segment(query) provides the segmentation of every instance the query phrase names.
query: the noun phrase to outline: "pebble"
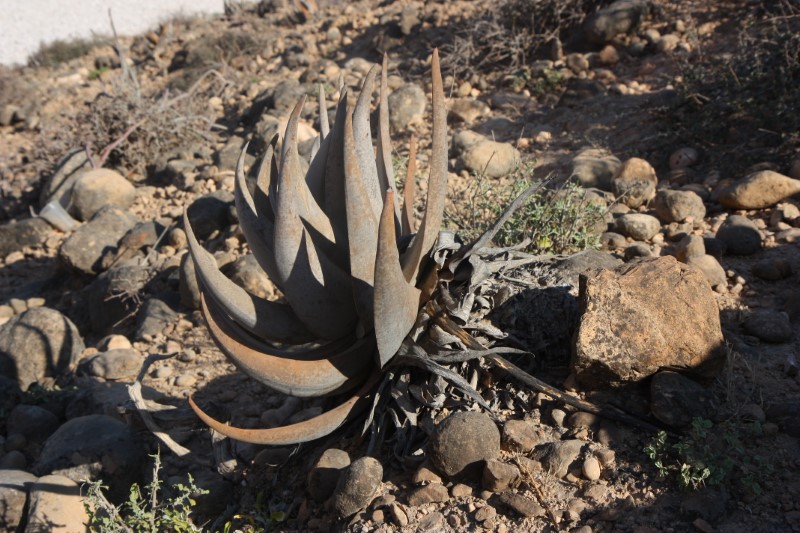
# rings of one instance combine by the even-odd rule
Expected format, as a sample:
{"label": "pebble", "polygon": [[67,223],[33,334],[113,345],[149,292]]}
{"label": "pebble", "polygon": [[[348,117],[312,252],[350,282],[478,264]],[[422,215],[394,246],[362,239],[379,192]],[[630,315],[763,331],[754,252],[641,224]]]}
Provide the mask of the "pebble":
{"label": "pebble", "polygon": [[759,309],[751,312],[744,321],[742,325],[745,332],[756,337],[764,342],[773,343],[784,343],[789,342],[792,338],[792,327],[788,315],[784,312],[771,309]]}
{"label": "pebble", "polygon": [[570,181],[578,184],[585,188],[596,188],[605,191],[612,191],[611,180],[621,166],[621,161],[615,156],[609,152],[602,149],[591,148],[582,150],[574,157],[571,164],[572,168],[570,176]]}
{"label": "pebble", "polygon": [[483,472],[482,483],[484,489],[494,492],[501,492],[505,490],[519,478],[520,474],[519,469],[514,465],[493,459],[486,461]]}
{"label": "pebble", "polygon": [[457,483],[452,486],[450,493],[453,498],[463,498],[472,496],[473,490],[471,486],[461,483]]}
{"label": "pebble", "polygon": [[650,215],[637,213],[631,213],[623,215],[616,219],[616,227],[620,233],[638,241],[648,241],[661,230],[661,224],[657,218]]}
{"label": "pebble", "polygon": [[59,250],[59,256],[68,266],[83,273],[95,275],[101,272],[103,255],[110,252],[116,250],[119,242],[125,235],[139,221],[135,216],[126,211],[114,206],[106,206],[101,209],[86,223],[77,228],[62,244]]}
{"label": "pebble", "polygon": [[694,255],[686,259],[685,263],[699,269],[703,274],[711,287],[723,286],[727,286],[727,280],[724,269],[716,258],[707,254],[702,255]]}
{"label": "pebble", "polygon": [[5,469],[2,474],[4,480],[0,484],[0,524],[6,531],[13,532],[23,530],[19,526],[24,523],[26,505],[28,493],[31,487],[37,480],[36,476],[24,471],[20,470]]}
{"label": "pebble", "polygon": [[0,470],[25,470],[28,464],[25,455],[19,450],[11,450],[1,457],[0,458]]}
{"label": "pebble", "polygon": [[140,473],[146,461],[145,449],[137,433],[123,422],[105,415],[89,415],[70,419],[48,438],[38,460],[33,468],[33,473],[41,476],[53,473],[66,475],[75,481],[102,479],[109,488],[109,497],[114,501],[119,501],[127,497],[132,483],[140,481]]}
{"label": "pebble", "polygon": [[519,151],[512,144],[490,140],[479,134],[468,130],[464,130],[456,134],[453,139],[453,144],[460,155],[461,162],[466,169],[476,175],[481,175],[491,178],[500,178],[508,175],[518,168],[521,158]]}
{"label": "pebble", "polygon": [[623,203],[629,207],[636,208],[655,198],[656,194],[656,187],[658,180],[654,169],[647,161],[639,158],[632,158],[627,160],[621,165],[612,179],[612,189],[616,197]]}
{"label": "pebble", "polygon": [[700,221],[704,219],[706,214],[706,209],[702,198],[694,192],[685,190],[661,190],[655,195],[654,206],[658,219],[662,222],[666,224],[673,222],[684,222],[689,220]]}
{"label": "pebble", "polygon": [[[18,221],[0,224],[0,257],[5,258],[7,263],[14,262],[7,259],[12,255],[18,256],[24,248],[32,246],[40,245],[46,241],[48,237],[52,232],[51,226],[43,218],[30,218]],[[20,259],[25,259],[23,255]]]}
{"label": "pebble", "polygon": [[727,252],[736,255],[751,255],[761,250],[762,246],[762,237],[758,228],[751,220],[744,216],[738,215],[730,215],[720,226],[715,237],[725,244]]}
{"label": "pebble", "polygon": [[669,161],[669,165],[671,169],[681,169],[693,166],[699,159],[699,153],[695,148],[689,147],[682,147],[671,154]]}
{"label": "pebble", "polygon": [[430,469],[428,466],[422,465],[415,471],[411,479],[412,483],[419,485],[426,483],[441,483],[441,477]]}
{"label": "pebble", "polygon": [[408,504],[413,507],[417,507],[425,504],[437,502],[445,502],[449,500],[449,493],[446,487],[440,483],[430,483],[430,484],[415,488],[410,494],[408,498]]}
{"label": "pebble", "polygon": [[71,198],[70,213],[79,220],[84,221],[90,220],[96,213],[106,206],[115,206],[123,210],[127,209],[133,204],[136,194],[135,186],[117,172],[107,168],[96,168],[83,173],[77,180],[73,186]]}
{"label": "pebble", "polygon": [[21,390],[27,390],[31,384],[42,381],[49,377],[60,377],[76,364],[85,346],[78,329],[69,318],[57,311],[47,307],[36,307],[14,317],[0,327],[0,373],[10,376],[15,376]]}
{"label": "pebble", "polygon": [[635,242],[627,246],[624,250],[623,255],[626,261],[638,258],[642,258],[651,257],[653,253],[649,246],[645,243],[639,242]]}
{"label": "pebble", "polygon": [[509,492],[504,492],[499,495],[499,501],[504,505],[517,513],[523,517],[528,518],[544,516],[546,512],[544,508],[532,499],[517,493]]}
{"label": "pebble", "polygon": [[111,349],[92,358],[85,365],[89,374],[95,376],[114,381],[121,380],[131,380],[135,378],[141,369],[143,358],[137,351],[131,348],[122,348],[118,349]]}
{"label": "pebble", "polygon": [[541,463],[544,469],[553,475],[558,478],[564,478],[567,474],[570,468],[577,460],[585,444],[584,440],[570,439],[569,440],[557,441],[549,444],[546,449],[539,454]]}
{"label": "pebble", "polygon": [[197,381],[196,375],[188,374],[182,374],[177,376],[174,383],[174,386],[184,388],[193,386]]}
{"label": "pebble", "polygon": [[480,471],[480,467],[484,461],[496,458],[500,452],[500,433],[492,419],[483,413],[471,412],[456,412],[449,416],[437,425],[431,437],[429,445],[429,457],[436,470],[447,476],[455,476],[474,470],[477,475]]}
{"label": "pebble", "polygon": [[584,478],[591,481],[596,481],[600,479],[601,473],[601,466],[599,460],[596,458],[591,456],[586,458],[583,462],[582,467],[582,473]]}
{"label": "pebble", "polygon": [[334,448],[329,448],[324,451],[311,468],[307,476],[307,488],[309,493],[313,499],[319,502],[323,502],[332,494],[336,487],[340,476],[343,470],[349,466],[351,462],[349,454],[342,450]]}
{"label": "pebble", "polygon": [[772,206],[800,192],[800,181],[770,170],[762,170],[753,173],[723,189],[718,200],[724,206],[737,209],[759,209]]}
{"label": "pebble", "polygon": [[76,482],[62,475],[47,475],[41,477],[31,485],[28,505],[27,524],[26,531],[45,531],[57,533],[68,533],[87,530],[89,519],[85,508],[80,485]]}
{"label": "pebble", "polygon": [[400,504],[396,503],[390,503],[387,509],[388,514],[392,522],[396,525],[402,527],[406,526],[409,522],[408,515]]}
{"label": "pebble", "polygon": [[503,427],[503,443],[508,447],[516,451],[525,452],[532,450],[537,445],[542,442],[545,436],[542,431],[538,428],[529,420],[507,420]]}
{"label": "pebble", "polygon": [[[26,442],[42,442],[59,427],[59,422],[58,417],[50,411],[37,405],[19,404],[8,414],[6,421],[6,434],[10,436],[15,435],[21,435],[25,437]],[[22,447],[16,449],[22,449]]]}
{"label": "pebble", "polygon": [[372,500],[381,483],[383,475],[383,469],[381,463],[374,458],[366,456],[353,461],[342,473],[332,496],[332,507],[340,517],[347,517],[368,506]]}
{"label": "pebble", "polygon": [[393,131],[398,132],[407,130],[409,126],[420,122],[424,119],[427,102],[427,98],[425,93],[421,87],[414,83],[408,83],[394,91],[388,96],[389,114],[390,125]]}

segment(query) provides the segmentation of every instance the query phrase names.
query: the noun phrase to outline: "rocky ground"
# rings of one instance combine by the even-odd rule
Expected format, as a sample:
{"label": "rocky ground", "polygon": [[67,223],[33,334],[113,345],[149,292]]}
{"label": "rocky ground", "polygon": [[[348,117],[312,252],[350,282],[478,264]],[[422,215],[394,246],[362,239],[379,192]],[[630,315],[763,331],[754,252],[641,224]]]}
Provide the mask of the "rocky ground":
{"label": "rocky ground", "polygon": [[[800,343],[800,158],[797,114],[740,75],[732,90],[689,82],[701,66],[726,64],[749,51],[760,67],[770,67],[743,36],[777,20],[799,34],[800,8],[794,3],[727,2],[618,1],[541,48],[521,66],[491,59],[502,49],[489,2],[362,2],[314,8],[232,4],[224,19],[172,20],[156,30],[48,67],[0,71],[0,322],[0,527],[12,530],[82,529],[86,481],[102,479],[111,503],[126,501],[131,484],[150,479],[154,453],[160,453],[164,500],[190,475],[208,494],[197,496],[192,518],[206,530],[367,531],[800,531],[800,405],[797,354]],[[313,444],[272,448],[230,441],[210,432],[187,407],[192,394],[217,417],[242,427],[272,427],[315,416],[330,402],[282,397],[234,369],[206,333],[181,216],[186,205],[196,233],[227,275],[260,297],[279,297],[249,254],[232,205],[235,163],[246,140],[248,168],[285,123],[299,96],[308,95],[300,130],[301,152],[307,157],[319,126],[316,98],[322,90],[331,115],[340,83],[357,91],[371,65],[388,53],[391,122],[397,170],[405,170],[412,133],[419,141],[418,178],[427,175],[430,50],[441,48],[449,107],[451,222],[466,220],[476,179],[498,189],[515,180],[553,178],[553,187],[570,180],[605,216],[588,228],[602,248],[573,255],[538,256],[526,266],[490,278],[474,306],[471,329],[482,341],[510,345],[536,355],[512,359],[539,378],[601,408],[600,415],[572,407],[476,364],[458,367],[492,407],[493,418],[434,378],[419,382],[416,373],[397,396],[396,431],[368,457],[371,435],[355,423]],[[785,83],[799,82],[795,47],[795,70],[783,71]],[[169,437],[157,440],[156,425]]]}

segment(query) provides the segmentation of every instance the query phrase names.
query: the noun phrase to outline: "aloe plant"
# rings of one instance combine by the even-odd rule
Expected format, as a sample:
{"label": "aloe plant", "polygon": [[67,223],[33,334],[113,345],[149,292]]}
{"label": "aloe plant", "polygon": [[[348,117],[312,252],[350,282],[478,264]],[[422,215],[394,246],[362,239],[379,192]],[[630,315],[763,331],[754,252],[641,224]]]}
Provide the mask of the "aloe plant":
{"label": "aloe plant", "polygon": [[[369,118],[371,96],[379,69],[377,65],[368,73],[352,113],[348,106],[346,91],[342,90],[332,130],[328,124],[321,92],[320,99],[321,132],[307,172],[303,175],[297,140],[298,121],[304,103],[301,99],[291,114],[279,154],[274,138],[261,162],[253,195],[249,192],[244,175],[244,148],[236,168],[235,203],[241,227],[251,250],[263,270],[285,296],[287,303],[264,300],[247,292],[218,271],[214,257],[197,242],[186,214],[183,219],[201,290],[201,307],[210,332],[219,347],[239,368],[276,391],[300,397],[330,395],[360,387],[348,401],[314,419],[285,427],[253,430],[230,427],[211,418],[191,400],[191,407],[210,427],[234,439],[265,444],[288,444],[316,439],[339,427],[353,413],[361,410],[382,369],[392,360],[414,324],[421,306],[431,294],[436,264],[427,259],[442,221],[447,185],[446,111],[437,51],[432,56],[432,149],[426,207],[418,232],[412,234],[411,208],[400,209],[391,162],[387,94],[387,60],[383,61],[380,86],[377,150],[373,149]],[[414,198],[407,192],[406,204]]]}
{"label": "aloe plant", "polygon": [[[328,127],[323,94],[320,90],[320,132],[305,175],[298,151],[298,123],[304,100],[292,111],[280,151],[274,138],[259,165],[253,194],[249,191],[244,174],[245,146],[236,167],[235,204],[242,230],[259,265],[285,296],[286,303],[261,299],[240,288],[218,270],[215,258],[198,243],[186,213],[183,218],[201,292],[201,306],[210,334],[224,353],[242,370],[276,391],[298,397],[315,397],[356,391],[346,401],[317,417],[287,426],[264,429],[236,428],[211,418],[190,398],[190,406],[207,425],[230,438],[259,444],[284,445],[309,441],[327,435],[375,403],[371,397],[381,379],[392,380],[387,368],[400,365],[420,367],[444,378],[485,409],[492,410],[462,376],[438,363],[457,363],[479,358],[528,387],[578,408],[639,425],[639,421],[620,413],[610,413],[554,388],[509,363],[499,353],[526,353],[510,348],[486,348],[459,326],[468,320],[477,289],[493,272],[530,263],[534,256],[507,258],[502,250],[487,248],[494,236],[515,210],[545,183],[533,184],[517,198],[485,233],[469,244],[459,245],[451,233],[440,231],[447,189],[447,146],[446,113],[438,51],[432,54],[432,148],[425,210],[417,232],[413,220],[415,144],[413,140],[401,210],[392,169],[387,96],[387,58],[381,70],[377,147],[373,148],[369,117],[372,93],[378,72],[377,65],[368,73],[352,113],[342,86],[333,128]],[[492,254],[506,258],[484,260]]]}

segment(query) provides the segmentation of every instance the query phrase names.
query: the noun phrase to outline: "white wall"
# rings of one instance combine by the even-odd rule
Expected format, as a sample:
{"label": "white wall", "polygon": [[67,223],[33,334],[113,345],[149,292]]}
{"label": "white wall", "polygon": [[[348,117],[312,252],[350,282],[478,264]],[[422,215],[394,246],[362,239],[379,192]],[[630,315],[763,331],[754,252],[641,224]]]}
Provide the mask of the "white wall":
{"label": "white wall", "polygon": [[0,0],[0,64],[25,63],[29,54],[37,50],[41,42],[80,37],[89,38],[94,34],[111,35],[108,13],[110,7],[118,35],[134,35],[155,27],[162,21],[177,13],[222,13],[225,0]]}

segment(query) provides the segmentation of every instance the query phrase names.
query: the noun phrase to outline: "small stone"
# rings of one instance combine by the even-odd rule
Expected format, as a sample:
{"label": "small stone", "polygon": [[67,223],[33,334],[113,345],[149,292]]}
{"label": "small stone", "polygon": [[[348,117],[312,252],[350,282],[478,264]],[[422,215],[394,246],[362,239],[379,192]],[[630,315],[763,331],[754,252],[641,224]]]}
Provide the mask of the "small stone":
{"label": "small stone", "polygon": [[370,503],[382,481],[383,471],[382,464],[373,457],[362,457],[351,463],[342,473],[332,496],[332,506],[340,517],[347,517],[366,507]]}
{"label": "small stone", "polygon": [[700,257],[706,255],[705,243],[704,239],[698,235],[686,235],[675,245],[674,255],[678,260],[685,263],[689,257]]}
{"label": "small stone", "polygon": [[11,450],[0,458],[0,470],[25,470],[27,466],[27,460],[24,454],[18,450]]}
{"label": "small stone", "polygon": [[106,206],[111,205],[124,210],[128,208],[133,204],[136,194],[136,189],[131,183],[116,171],[106,168],[95,168],[84,173],[77,179],[72,191],[70,211],[78,220],[85,221],[89,220],[101,209]]}
{"label": "small stone", "polygon": [[449,109],[448,118],[456,122],[462,122],[468,124],[475,122],[479,117],[491,116],[491,110],[487,104],[481,101],[470,98],[458,98],[450,100]]}
{"label": "small stone", "polygon": [[789,342],[792,338],[792,328],[788,315],[784,312],[768,309],[760,309],[751,312],[743,323],[744,330],[749,334],[754,336],[763,341],[771,343],[782,343]]}
{"label": "small stone", "polygon": [[109,497],[114,501],[120,501],[127,496],[132,483],[141,481],[140,474],[146,459],[145,451],[139,436],[123,422],[105,415],[90,415],[70,419],[49,437],[33,470],[36,475],[62,474],[76,481],[102,479],[110,488]]}
{"label": "small stone", "polygon": [[518,479],[520,474],[519,470],[516,466],[493,459],[486,461],[483,472],[482,484],[485,490],[496,492],[501,492],[505,490]]}
{"label": "small stone", "polygon": [[764,170],[755,172],[725,188],[718,200],[723,206],[739,209],[759,209],[772,206],[800,192],[800,181],[770,170]]}
{"label": "small stone", "polygon": [[666,34],[661,37],[656,43],[656,48],[658,51],[663,53],[670,52],[676,49],[681,41],[680,36],[673,34]]}
{"label": "small stone", "polygon": [[531,450],[543,440],[544,436],[542,431],[531,422],[527,420],[508,420],[503,427],[503,441],[505,445],[514,450],[522,452],[526,452]]}
{"label": "small stone", "polygon": [[24,523],[25,509],[30,489],[37,480],[36,476],[21,470],[4,469],[2,473],[3,480],[0,484],[0,526],[10,532],[21,531],[20,525]]}
{"label": "small stone", "polygon": [[639,26],[640,22],[649,11],[649,4],[644,0],[618,0],[599,10],[587,19],[583,27],[583,33],[590,42],[596,44],[604,44],[609,42],[619,35],[631,33]]}
{"label": "small stone", "polygon": [[73,368],[85,346],[77,328],[68,318],[56,310],[46,307],[36,307],[14,317],[0,327],[0,374],[15,377],[21,390],[27,390],[31,384],[42,381],[48,377],[58,378]]}
{"label": "small stone", "polygon": [[567,474],[571,466],[576,462],[586,442],[572,438],[571,440],[559,441],[551,443],[543,450],[540,453],[540,460],[544,469],[549,472],[557,478],[564,478]]}
{"label": "small stone", "polygon": [[180,374],[175,380],[174,384],[176,387],[185,388],[193,386],[197,382],[197,378],[192,374]]}
{"label": "small stone", "polygon": [[682,147],[671,154],[669,161],[669,165],[671,169],[681,169],[693,166],[699,159],[699,153],[695,148],[689,147]]}
{"label": "small stone", "polygon": [[615,451],[611,449],[607,448],[600,448],[602,449],[595,450],[594,454],[600,462],[601,465],[606,468],[614,464],[615,460]]}
{"label": "small stone", "polygon": [[621,164],[619,159],[605,150],[592,148],[580,151],[572,160],[572,171],[569,179],[585,188],[597,188],[604,191],[612,191],[611,180],[620,168]]}
{"label": "small stone", "polygon": [[473,490],[471,486],[460,483],[455,483],[451,489],[451,494],[453,498],[460,498],[472,496]]}
{"label": "small stone", "polygon": [[766,259],[755,264],[751,269],[752,274],[764,280],[771,281],[777,281],[785,279],[792,275],[791,263],[787,260],[783,258],[776,258],[774,259]]}
{"label": "small stone", "polygon": [[441,502],[446,502],[449,498],[449,493],[446,487],[440,483],[432,483],[417,488],[412,491],[408,498],[408,504],[413,507],[417,507],[428,503]]}
{"label": "small stone", "polygon": [[388,514],[392,522],[396,525],[402,527],[408,525],[409,521],[407,514],[400,504],[393,503],[388,506]]}
{"label": "small stone", "polygon": [[427,98],[423,89],[416,84],[412,83],[408,83],[391,93],[388,97],[389,113],[390,125],[394,131],[404,131],[411,125],[419,122],[423,119],[427,103]]}
{"label": "small stone", "polygon": [[384,511],[380,509],[374,509],[371,514],[370,517],[373,522],[377,524],[381,524],[385,521],[384,515]]}
{"label": "small stone", "polygon": [[103,378],[109,380],[131,380],[135,378],[141,369],[143,358],[136,350],[131,348],[127,349],[117,349],[109,350],[94,357],[90,361],[86,363],[87,368],[87,372],[91,375]]}
{"label": "small stone", "polygon": [[439,511],[435,511],[431,513],[424,516],[419,522],[417,531],[440,531],[445,521],[444,516]]}
{"label": "small stone", "polygon": [[567,415],[562,409],[555,408],[551,410],[551,417],[556,427],[564,427],[565,420]]}
{"label": "small stone", "polygon": [[706,214],[706,209],[702,198],[694,192],[681,190],[660,190],[655,197],[654,205],[658,219],[663,223],[682,222],[689,220],[699,221],[704,219]]}
{"label": "small stone", "polygon": [[487,460],[496,458],[500,452],[500,433],[493,421],[485,413],[467,412],[455,412],[437,425],[431,437],[429,445],[429,454],[431,462],[438,471],[448,476],[456,476],[472,471],[479,473],[482,463]]}
{"label": "small stone", "polygon": [[453,139],[453,144],[461,155],[461,160],[465,168],[471,172],[491,178],[499,178],[509,175],[518,167],[521,160],[519,151],[512,144],[493,141],[488,139],[481,135],[466,129],[456,134]]}
{"label": "small stone", "polygon": [[138,221],[131,213],[114,206],[106,206],[101,209],[87,222],[74,231],[62,244],[59,250],[59,256],[69,267],[87,274],[97,274],[104,269],[101,262],[104,254],[116,250],[119,242],[125,235]]}
{"label": "small stone", "polygon": [[493,506],[489,505],[484,505],[475,512],[474,517],[477,522],[484,522],[487,520],[495,518],[497,515],[497,511]]}
{"label": "small stone", "polygon": [[350,465],[351,461],[348,453],[342,450],[334,448],[329,448],[323,452],[319,459],[314,464],[308,474],[307,479],[307,485],[308,491],[314,500],[321,502],[326,500],[332,494],[335,489],[342,471]]}
{"label": "small stone", "polygon": [[727,286],[727,280],[724,269],[716,258],[707,254],[699,256],[693,256],[686,259],[686,264],[699,269],[703,274],[711,287],[723,286]]}
{"label": "small stone", "polygon": [[656,190],[657,178],[654,168],[646,161],[639,158],[630,158],[621,165],[612,179],[612,189],[616,197],[623,203],[629,207],[636,208],[656,197]]}
{"label": "small stone", "polygon": [[639,241],[648,241],[661,230],[661,224],[657,218],[646,214],[634,213],[621,215],[616,221],[616,226],[620,233]]}
{"label": "small stone", "polygon": [[74,481],[62,475],[46,475],[38,479],[30,488],[26,531],[44,531],[62,533],[68,533],[87,530],[89,519],[85,508],[80,486]]}
{"label": "small stone", "polygon": [[59,422],[58,417],[48,410],[36,405],[19,404],[8,414],[6,422],[6,435],[12,435],[16,434],[23,435],[28,442],[42,442],[59,427]]}
{"label": "small stone", "polygon": [[601,473],[601,468],[600,463],[597,458],[593,457],[588,457],[583,461],[582,468],[582,473],[584,478],[590,481],[596,481],[600,479]]}
{"label": "small stone", "polygon": [[761,250],[762,246],[762,236],[757,226],[745,216],[737,215],[730,215],[717,230],[716,238],[724,243],[728,252],[735,255],[751,255]]}
{"label": "small stone", "polygon": [[536,502],[525,496],[511,492],[505,492],[499,495],[500,502],[523,517],[528,518],[544,516],[546,512],[544,508]]}
{"label": "small stone", "polygon": [[763,409],[757,404],[745,404],[740,410],[739,415],[745,420],[761,423],[764,423],[766,420],[766,415]]}
{"label": "small stone", "polygon": [[441,477],[431,470],[431,469],[424,465],[422,465],[417,469],[412,477],[412,483],[419,485],[419,484],[430,483],[441,483]]}
{"label": "small stone", "polygon": [[137,326],[133,337],[137,340],[143,340],[147,335],[151,337],[162,333],[167,326],[175,321],[177,314],[165,301],[154,297],[149,297],[141,307],[137,319]]}
{"label": "small stone", "polygon": [[634,242],[625,248],[623,255],[626,261],[629,261],[633,259],[651,257],[653,253],[648,245],[644,243],[640,242]]}
{"label": "small stone", "polygon": [[102,351],[119,350],[128,350],[133,348],[131,343],[125,335],[114,334],[103,338],[97,345],[98,350]]}

